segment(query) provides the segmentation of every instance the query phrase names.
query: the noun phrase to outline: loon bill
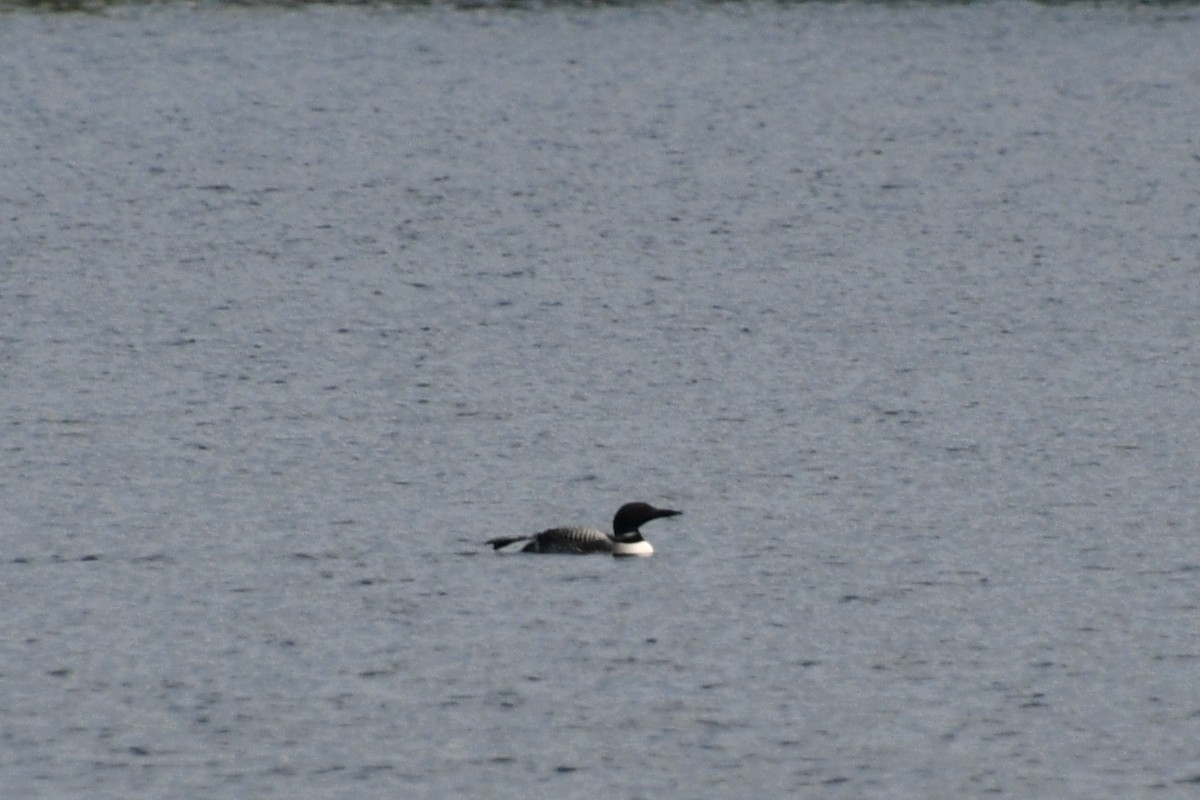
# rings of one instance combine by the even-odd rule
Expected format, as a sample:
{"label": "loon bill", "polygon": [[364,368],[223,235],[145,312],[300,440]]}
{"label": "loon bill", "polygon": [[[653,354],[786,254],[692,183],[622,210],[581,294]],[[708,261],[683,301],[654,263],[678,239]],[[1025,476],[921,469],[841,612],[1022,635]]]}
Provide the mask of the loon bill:
{"label": "loon bill", "polygon": [[613,534],[591,527],[565,527],[553,528],[531,535],[493,538],[487,541],[496,551],[518,542],[527,542],[520,552],[572,554],[609,553],[615,556],[648,556],[654,553],[652,545],[641,536],[639,529],[642,525],[655,519],[676,516],[682,513],[676,510],[656,508],[644,502],[636,502],[623,505],[613,517]]}

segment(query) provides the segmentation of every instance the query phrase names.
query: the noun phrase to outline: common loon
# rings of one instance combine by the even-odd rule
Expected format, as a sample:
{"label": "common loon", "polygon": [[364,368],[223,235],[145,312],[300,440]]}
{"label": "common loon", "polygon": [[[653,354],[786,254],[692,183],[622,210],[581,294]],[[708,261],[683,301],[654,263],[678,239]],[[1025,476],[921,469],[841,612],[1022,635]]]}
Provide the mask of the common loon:
{"label": "common loon", "polygon": [[533,535],[495,538],[487,541],[496,550],[518,542],[527,542],[520,552],[573,554],[610,553],[615,556],[648,556],[654,552],[653,546],[642,537],[639,531],[640,526],[654,519],[679,515],[680,511],[656,508],[644,502],[635,502],[623,505],[614,516],[612,534],[591,527],[562,527],[549,529]]}

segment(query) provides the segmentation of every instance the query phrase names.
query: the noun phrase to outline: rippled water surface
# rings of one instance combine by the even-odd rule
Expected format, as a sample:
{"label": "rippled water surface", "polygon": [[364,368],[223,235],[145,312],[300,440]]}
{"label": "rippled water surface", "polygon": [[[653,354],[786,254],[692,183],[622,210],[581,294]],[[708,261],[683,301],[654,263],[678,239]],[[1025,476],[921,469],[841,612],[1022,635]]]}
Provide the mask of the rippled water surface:
{"label": "rippled water surface", "polygon": [[[91,15],[0,14],[0,543],[0,795],[6,798],[302,798],[1099,797],[1191,797],[1200,781],[1200,445],[1197,299],[1200,295],[1200,17],[1192,6],[1042,6],[1004,2],[946,7],[831,4],[497,10],[120,6]],[[620,502],[637,498],[685,510],[644,530],[659,552],[650,560],[493,554],[482,540],[567,523],[605,525]]]}

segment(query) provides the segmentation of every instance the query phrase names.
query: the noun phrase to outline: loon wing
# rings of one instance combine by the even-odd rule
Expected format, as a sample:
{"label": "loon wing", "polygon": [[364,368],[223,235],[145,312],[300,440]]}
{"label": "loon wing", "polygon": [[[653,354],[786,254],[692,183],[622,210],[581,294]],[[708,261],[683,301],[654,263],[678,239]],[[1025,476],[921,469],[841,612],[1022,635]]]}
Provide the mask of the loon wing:
{"label": "loon wing", "polygon": [[561,527],[546,530],[534,535],[523,550],[527,552],[577,554],[600,553],[613,553],[613,540],[610,535],[598,529],[586,527]]}

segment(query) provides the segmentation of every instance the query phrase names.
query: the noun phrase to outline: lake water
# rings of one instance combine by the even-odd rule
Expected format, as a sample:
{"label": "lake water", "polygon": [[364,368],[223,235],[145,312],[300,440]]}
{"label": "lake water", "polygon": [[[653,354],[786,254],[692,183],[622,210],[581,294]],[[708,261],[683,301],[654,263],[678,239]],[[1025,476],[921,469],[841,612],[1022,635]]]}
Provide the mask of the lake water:
{"label": "lake water", "polygon": [[[1193,6],[1045,6],[1005,1],[982,4],[662,5],[491,10],[373,7],[113,6],[98,14],[0,13],[0,621],[0,796],[7,798],[734,798],[1193,797],[1200,784],[1200,321],[1200,12]],[[685,511],[645,528],[658,553],[648,560],[492,554],[484,539],[562,524],[607,525],[618,504],[636,498]]]}

